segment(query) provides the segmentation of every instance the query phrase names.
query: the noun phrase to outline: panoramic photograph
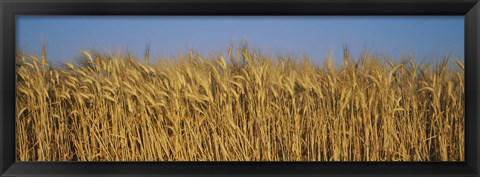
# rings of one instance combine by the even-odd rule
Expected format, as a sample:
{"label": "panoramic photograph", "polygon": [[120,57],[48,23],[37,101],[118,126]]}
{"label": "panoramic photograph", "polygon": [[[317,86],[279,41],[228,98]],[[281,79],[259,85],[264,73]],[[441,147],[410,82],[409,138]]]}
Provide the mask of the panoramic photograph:
{"label": "panoramic photograph", "polygon": [[16,16],[16,161],[155,161],[234,161],[249,162],[268,161],[315,162],[347,161],[410,162],[465,161],[464,28],[464,16]]}

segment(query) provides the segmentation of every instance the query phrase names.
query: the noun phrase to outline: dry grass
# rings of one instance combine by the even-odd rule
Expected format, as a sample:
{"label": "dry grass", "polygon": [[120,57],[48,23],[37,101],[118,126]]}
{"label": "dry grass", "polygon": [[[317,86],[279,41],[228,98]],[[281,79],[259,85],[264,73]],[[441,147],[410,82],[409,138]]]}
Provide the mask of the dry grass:
{"label": "dry grass", "polygon": [[180,56],[174,61],[160,61],[155,64],[145,64],[142,60],[129,55],[109,55],[87,52],[82,64],[65,64],[63,68],[53,67],[47,62],[45,53],[40,58],[30,55],[18,54],[16,104],[17,122],[17,159],[21,161],[464,161],[464,78],[462,61],[450,66],[446,61],[439,64],[419,66],[412,58],[399,62],[385,62],[367,54],[362,55],[357,62],[345,55],[345,65],[334,67],[330,57],[324,66],[311,64],[308,59],[298,62],[293,60],[269,57],[246,49],[230,49],[228,55],[205,59],[193,53]]}

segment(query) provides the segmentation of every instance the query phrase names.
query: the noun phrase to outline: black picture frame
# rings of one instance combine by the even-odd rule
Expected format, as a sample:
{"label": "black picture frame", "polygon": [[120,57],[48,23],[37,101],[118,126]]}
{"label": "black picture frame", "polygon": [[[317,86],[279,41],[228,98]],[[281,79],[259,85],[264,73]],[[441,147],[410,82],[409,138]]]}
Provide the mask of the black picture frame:
{"label": "black picture frame", "polygon": [[[1,41],[0,45],[0,101],[0,172],[1,176],[112,176],[266,176],[455,176],[470,177],[479,176],[480,165],[479,130],[479,99],[478,95],[480,47],[480,4],[478,0],[296,0],[229,0],[206,0],[202,1],[188,0],[80,0],[0,0],[1,21],[0,26]],[[16,15],[463,15],[465,19],[465,134],[465,150],[466,154],[464,162],[16,162],[15,153],[15,22]]]}

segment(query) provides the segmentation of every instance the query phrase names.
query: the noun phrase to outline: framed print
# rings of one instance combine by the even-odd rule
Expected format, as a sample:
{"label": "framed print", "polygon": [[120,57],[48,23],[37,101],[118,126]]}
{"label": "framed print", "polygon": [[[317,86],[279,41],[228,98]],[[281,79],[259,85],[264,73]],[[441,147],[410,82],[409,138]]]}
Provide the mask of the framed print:
{"label": "framed print", "polygon": [[434,1],[309,1],[174,1],[49,1],[3,0],[1,4],[1,65],[0,169],[2,176],[276,176],[372,176],[478,176],[478,108],[479,5],[477,0],[465,1],[444,0]]}

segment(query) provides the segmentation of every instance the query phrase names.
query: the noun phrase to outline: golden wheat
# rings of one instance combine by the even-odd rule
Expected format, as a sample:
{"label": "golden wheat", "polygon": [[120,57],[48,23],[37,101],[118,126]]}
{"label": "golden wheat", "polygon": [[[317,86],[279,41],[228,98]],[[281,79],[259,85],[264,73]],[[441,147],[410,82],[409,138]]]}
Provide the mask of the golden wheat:
{"label": "golden wheat", "polygon": [[312,64],[307,57],[301,63],[291,59],[269,57],[244,47],[234,50],[231,46],[228,50],[228,60],[223,56],[206,59],[191,51],[172,62],[160,60],[154,64],[146,50],[144,63],[138,58],[128,55],[122,56],[83,51],[84,60],[77,64],[65,63],[64,68],[50,67],[43,51],[41,58],[31,55],[18,54],[16,105],[17,115],[17,159],[21,161],[464,161],[464,65],[458,60],[452,66],[445,61],[437,65],[419,65],[411,58],[398,61],[382,61],[375,56],[363,52],[357,63],[345,50],[343,66],[335,66],[331,54],[327,58],[325,65]]}

